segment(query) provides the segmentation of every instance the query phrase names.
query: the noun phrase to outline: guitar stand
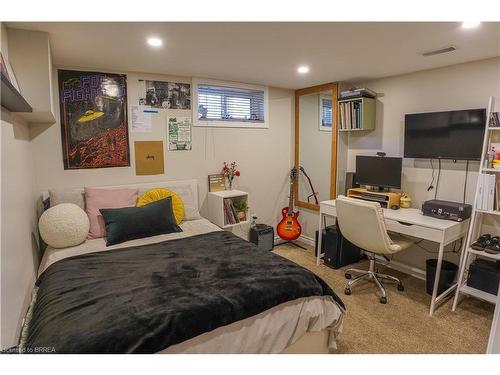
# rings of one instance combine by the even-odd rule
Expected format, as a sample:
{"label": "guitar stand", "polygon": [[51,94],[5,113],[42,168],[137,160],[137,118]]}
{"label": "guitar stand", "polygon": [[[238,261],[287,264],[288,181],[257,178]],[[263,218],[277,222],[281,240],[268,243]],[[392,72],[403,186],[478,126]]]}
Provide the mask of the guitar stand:
{"label": "guitar stand", "polygon": [[277,245],[276,246],[276,247],[279,246],[287,244],[290,244],[295,246],[304,250],[308,250],[306,248],[300,245],[295,242],[291,241],[287,241],[282,243],[281,243]]}

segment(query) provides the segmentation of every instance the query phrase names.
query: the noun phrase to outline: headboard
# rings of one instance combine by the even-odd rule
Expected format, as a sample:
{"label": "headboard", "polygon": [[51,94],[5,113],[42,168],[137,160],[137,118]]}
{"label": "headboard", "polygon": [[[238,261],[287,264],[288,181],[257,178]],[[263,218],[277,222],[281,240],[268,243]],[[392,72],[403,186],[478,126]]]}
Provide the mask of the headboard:
{"label": "headboard", "polygon": [[[176,192],[183,200],[185,207],[185,220],[193,220],[201,218],[199,213],[198,194],[198,181],[194,180],[179,180],[165,181],[109,186],[90,186],[96,188],[108,189],[127,188],[137,188],[139,191],[139,196],[144,192],[153,188],[165,188]],[[50,189],[43,193],[42,200],[43,201],[50,197],[50,206],[61,203],[74,203],[84,209],[84,187],[77,188],[61,189]]]}

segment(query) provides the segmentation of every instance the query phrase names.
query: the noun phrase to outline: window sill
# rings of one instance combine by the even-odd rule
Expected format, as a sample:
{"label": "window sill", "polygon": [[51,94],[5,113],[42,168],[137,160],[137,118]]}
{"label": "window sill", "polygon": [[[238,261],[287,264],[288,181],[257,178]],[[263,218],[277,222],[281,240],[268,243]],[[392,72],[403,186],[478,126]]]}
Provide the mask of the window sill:
{"label": "window sill", "polygon": [[269,129],[269,125],[268,122],[257,123],[255,122],[249,122],[227,121],[198,121],[194,120],[193,126],[198,127],[222,128],[235,128],[258,129]]}

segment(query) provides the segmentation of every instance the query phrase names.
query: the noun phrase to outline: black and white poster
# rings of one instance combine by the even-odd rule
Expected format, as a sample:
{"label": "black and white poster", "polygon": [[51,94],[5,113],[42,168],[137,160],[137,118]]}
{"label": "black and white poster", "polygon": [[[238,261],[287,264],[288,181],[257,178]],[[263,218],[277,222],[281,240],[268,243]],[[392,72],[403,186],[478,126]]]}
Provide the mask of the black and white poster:
{"label": "black and white poster", "polygon": [[189,110],[191,109],[191,85],[186,83],[167,82],[163,81],[139,80],[139,105],[146,105],[153,108]]}

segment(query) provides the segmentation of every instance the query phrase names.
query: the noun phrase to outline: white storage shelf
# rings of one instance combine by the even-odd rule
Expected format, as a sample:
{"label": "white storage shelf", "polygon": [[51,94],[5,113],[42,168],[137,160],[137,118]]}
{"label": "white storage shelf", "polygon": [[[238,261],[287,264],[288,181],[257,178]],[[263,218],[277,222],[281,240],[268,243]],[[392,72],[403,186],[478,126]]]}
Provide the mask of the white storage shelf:
{"label": "white storage shelf", "polygon": [[469,286],[465,284],[463,284],[460,288],[460,292],[461,292],[467,295],[472,296],[491,303],[495,304],[497,299],[497,296],[483,291]]}
{"label": "white storage shelf", "polygon": [[228,198],[234,201],[240,201],[245,200],[249,205],[249,196],[248,192],[237,190],[224,190],[226,191],[210,192],[208,194],[208,219],[213,223],[223,229],[227,229],[238,226],[244,224],[249,223],[247,211],[247,220],[238,222],[237,224],[228,224],[225,222],[224,207],[224,199]]}

